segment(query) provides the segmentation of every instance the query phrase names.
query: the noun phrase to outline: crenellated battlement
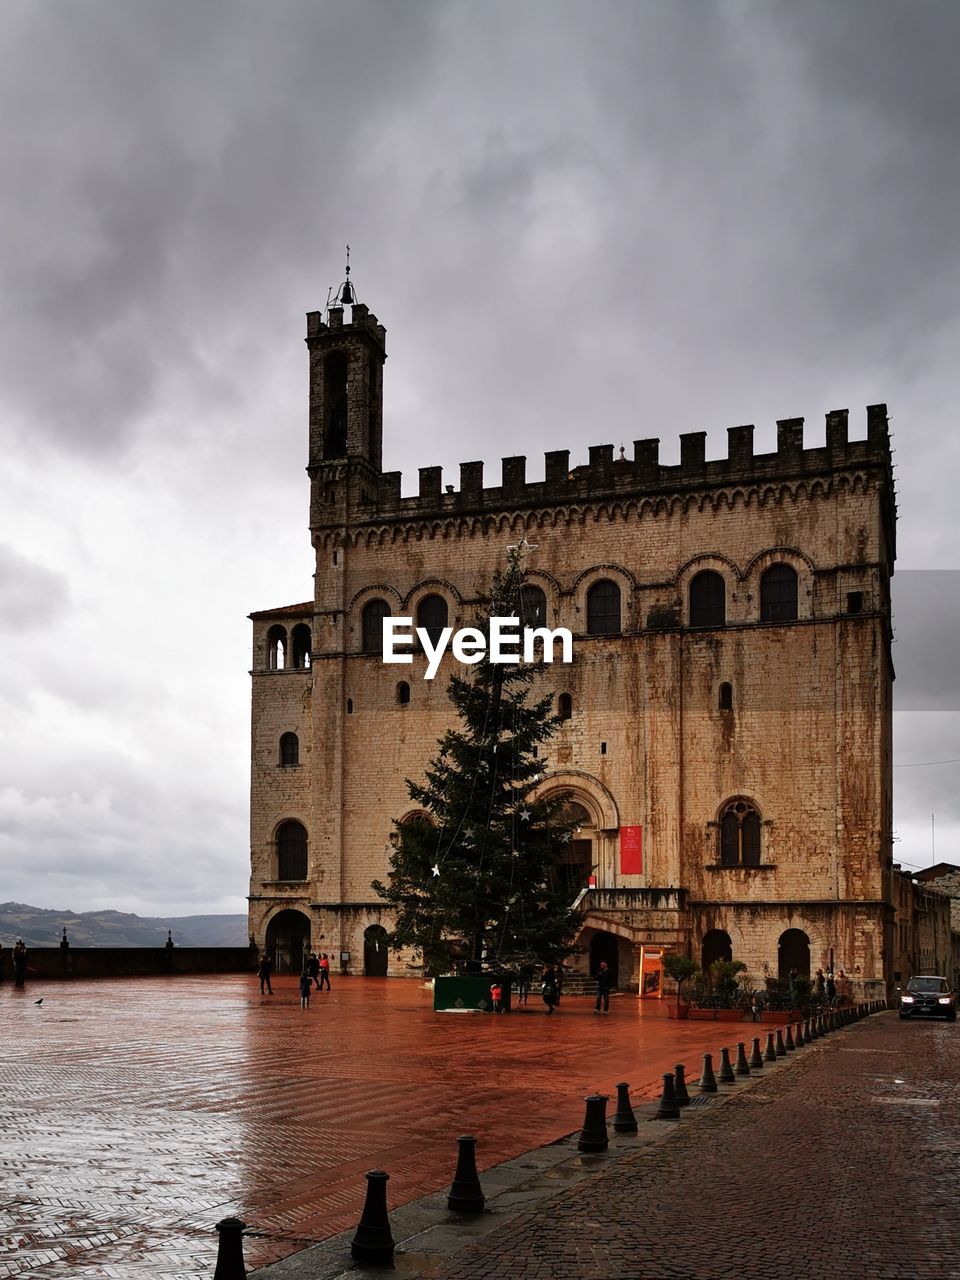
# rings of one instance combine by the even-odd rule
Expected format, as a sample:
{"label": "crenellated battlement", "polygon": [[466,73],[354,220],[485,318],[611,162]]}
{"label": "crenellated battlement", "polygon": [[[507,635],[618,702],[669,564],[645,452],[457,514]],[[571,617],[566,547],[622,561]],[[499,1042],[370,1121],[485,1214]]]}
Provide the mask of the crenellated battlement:
{"label": "crenellated battlement", "polygon": [[544,481],[526,482],[526,457],[513,456],[502,458],[500,485],[485,488],[482,461],[460,463],[460,487],[444,486],[441,467],[422,467],[419,471],[419,490],[415,496],[401,497],[402,472],[380,474],[375,509],[365,513],[371,518],[418,516],[437,513],[485,511],[589,501],[605,497],[723,487],[765,480],[787,480],[831,473],[853,467],[874,466],[889,472],[891,464],[887,408],[882,404],[867,406],[867,439],[848,439],[848,410],[836,410],[826,414],[826,444],[818,447],[804,448],[802,418],[778,420],[777,451],[755,454],[753,424],[728,428],[727,458],[706,460],[706,432],[693,432],[680,435],[680,465],[661,464],[659,438],[634,441],[632,457],[614,457],[614,445],[590,446],[588,463],[571,469],[568,450],[546,452]]}

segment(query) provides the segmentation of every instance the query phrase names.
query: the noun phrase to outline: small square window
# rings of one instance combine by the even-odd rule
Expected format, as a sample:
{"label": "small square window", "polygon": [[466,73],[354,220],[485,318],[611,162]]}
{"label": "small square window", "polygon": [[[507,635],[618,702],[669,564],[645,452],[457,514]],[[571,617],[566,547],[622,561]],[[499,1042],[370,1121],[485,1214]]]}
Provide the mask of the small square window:
{"label": "small square window", "polygon": [[859,591],[848,592],[846,598],[846,610],[847,614],[858,614],[864,611],[864,593]]}

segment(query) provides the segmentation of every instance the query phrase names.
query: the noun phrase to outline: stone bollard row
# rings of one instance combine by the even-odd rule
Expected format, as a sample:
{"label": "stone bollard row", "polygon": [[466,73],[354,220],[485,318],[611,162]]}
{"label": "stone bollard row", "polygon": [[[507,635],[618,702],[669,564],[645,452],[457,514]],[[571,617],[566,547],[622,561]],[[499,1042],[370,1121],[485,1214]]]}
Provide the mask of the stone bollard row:
{"label": "stone bollard row", "polygon": [[[719,1083],[733,1084],[769,1063],[855,1021],[886,1008],[885,1001],[875,1000],[808,1018],[767,1033],[766,1049],[761,1054],[760,1037],[753,1037],[749,1060],[743,1042],[738,1042],[735,1068],[728,1047],[722,1048],[719,1076],[714,1074],[713,1055],[705,1052],[698,1086],[700,1093],[717,1093]],[[380,1169],[366,1173],[367,1187],[364,1207],[351,1247],[351,1255],[360,1264],[391,1265],[395,1250],[386,1204],[386,1184],[391,1176]],[[476,1139],[466,1134],[458,1139],[458,1163],[447,1202],[449,1210],[464,1213],[483,1213],[485,1200],[477,1171],[475,1153]],[[237,1218],[226,1218],[215,1226],[220,1236],[214,1280],[246,1280],[241,1240],[247,1225]],[[592,1153],[609,1149],[606,1115],[607,1095],[595,1094],[585,1098],[585,1114],[577,1145],[579,1152]],[[679,1121],[682,1107],[691,1104],[683,1064],[676,1064],[674,1072],[663,1074],[663,1088],[655,1118]],[[638,1128],[626,1081],[617,1084],[617,1109],[612,1121],[615,1133],[636,1133]]]}

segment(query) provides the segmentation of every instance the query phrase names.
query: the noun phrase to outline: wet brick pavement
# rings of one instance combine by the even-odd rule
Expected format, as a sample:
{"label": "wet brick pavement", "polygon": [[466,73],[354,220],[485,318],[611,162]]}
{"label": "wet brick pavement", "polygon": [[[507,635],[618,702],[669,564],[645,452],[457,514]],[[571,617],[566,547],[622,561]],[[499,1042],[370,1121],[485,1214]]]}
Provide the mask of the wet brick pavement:
{"label": "wet brick pavement", "polygon": [[677,1280],[952,1280],[960,1275],[960,1105],[956,1084],[960,1070],[960,1041],[955,1025],[900,1023],[895,1014],[883,1012],[802,1050],[786,1069],[754,1081],[722,1105],[680,1121],[671,1141],[628,1152],[581,1187],[552,1196],[429,1272],[432,1280]]}
{"label": "wet brick pavement", "polygon": [[667,1021],[664,1007],[624,997],[612,1001],[610,1018],[594,1018],[590,1001],[566,998],[559,1016],[547,1018],[541,1003],[506,1016],[434,1015],[429,991],[413,981],[333,978],[333,993],[314,993],[310,1011],[300,1011],[293,979],[277,979],[273,998],[260,996],[253,977],[228,976],[34,983],[25,993],[0,985],[0,1279],[60,1280],[110,1276],[111,1280],[210,1280],[216,1253],[215,1222],[235,1212],[254,1229],[244,1245],[248,1268],[264,1265],[357,1223],[367,1169],[389,1169],[391,1205],[402,1204],[450,1183],[459,1133],[475,1133],[481,1169],[569,1133],[581,1123],[583,1095],[629,1080],[636,1098],[656,1096],[662,1073],[681,1060],[697,1075],[702,1055],[751,1031],[749,1025]]}

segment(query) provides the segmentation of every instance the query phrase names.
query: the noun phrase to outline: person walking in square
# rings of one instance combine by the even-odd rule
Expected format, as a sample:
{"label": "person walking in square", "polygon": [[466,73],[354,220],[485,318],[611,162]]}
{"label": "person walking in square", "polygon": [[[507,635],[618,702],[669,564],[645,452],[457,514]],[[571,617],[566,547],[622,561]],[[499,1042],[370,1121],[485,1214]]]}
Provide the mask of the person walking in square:
{"label": "person walking in square", "polygon": [[553,1013],[557,1000],[557,994],[556,975],[553,966],[547,965],[544,970],[542,977],[542,998],[547,1007],[548,1015]]}
{"label": "person walking in square", "polygon": [[300,977],[299,987],[300,995],[300,1005],[301,1009],[309,1009],[312,981],[307,964],[305,964]]}
{"label": "person walking in square", "polygon": [[532,965],[528,963],[520,966],[518,973],[518,1005],[526,1005],[528,1001],[529,991],[534,974],[534,969]]}
{"label": "person walking in square", "polygon": [[271,966],[268,954],[265,951],[260,954],[258,964],[257,973],[260,983],[260,992],[262,996],[265,993],[273,995],[270,977],[270,972]]}
{"label": "person walking in square", "polygon": [[329,991],[331,990],[329,973],[330,967],[329,959],[327,953],[323,953],[319,961],[320,982],[317,988],[321,990],[325,988]]}
{"label": "person walking in square", "polygon": [[595,1008],[595,1014],[601,1014],[601,1005],[604,1016],[609,1013],[609,1001],[610,991],[613,984],[613,976],[606,961],[601,961],[596,978],[597,984],[597,992]]}
{"label": "person walking in square", "polygon": [[320,981],[319,977],[320,969],[320,962],[316,953],[311,951],[307,964],[307,970],[310,977],[315,984],[317,989],[320,989]]}
{"label": "person walking in square", "polygon": [[502,987],[500,983],[496,982],[491,986],[490,991],[492,1006],[492,1013],[503,1013],[502,1000]]}
{"label": "person walking in square", "polygon": [[13,949],[13,967],[15,983],[15,988],[24,988],[27,969],[27,950],[25,944],[22,939],[19,938]]}

